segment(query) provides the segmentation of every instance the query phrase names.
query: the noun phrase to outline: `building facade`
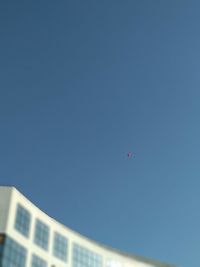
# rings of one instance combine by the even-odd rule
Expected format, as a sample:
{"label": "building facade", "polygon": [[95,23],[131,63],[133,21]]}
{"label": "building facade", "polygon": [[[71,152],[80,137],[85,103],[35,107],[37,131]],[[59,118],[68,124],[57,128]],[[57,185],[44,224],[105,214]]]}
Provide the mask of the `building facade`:
{"label": "building facade", "polygon": [[150,260],[140,257],[130,255],[102,245],[83,236],[66,227],[43,212],[13,187],[8,187],[0,186],[0,267],[173,267],[173,265],[161,263],[157,261]]}

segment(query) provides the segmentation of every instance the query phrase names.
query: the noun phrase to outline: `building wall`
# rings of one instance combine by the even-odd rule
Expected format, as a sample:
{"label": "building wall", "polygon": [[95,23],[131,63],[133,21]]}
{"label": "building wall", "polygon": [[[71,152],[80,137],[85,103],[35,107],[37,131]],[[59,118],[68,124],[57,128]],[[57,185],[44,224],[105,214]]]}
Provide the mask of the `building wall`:
{"label": "building wall", "polygon": [[[0,187],[0,232],[8,235],[22,245],[28,249],[27,267],[31,267],[31,257],[33,253],[37,255],[43,259],[48,262],[48,267],[54,266],[57,267],[73,267],[72,256],[72,247],[74,243],[78,244],[89,250],[98,254],[102,256],[103,263],[102,267],[170,267],[171,265],[160,264],[156,265],[150,261],[146,262],[133,257],[127,256],[116,251],[105,247],[77,233],[66,227],[47,215],[34,205],[18,191],[12,187]],[[19,203],[31,213],[31,217],[30,232],[28,239],[15,229],[16,210]],[[49,248],[47,252],[34,243],[34,239],[35,225],[36,219],[39,219],[49,226],[50,230]],[[65,236],[68,240],[68,250],[67,263],[60,260],[53,256],[53,235],[55,231]]]}
{"label": "building wall", "polygon": [[12,188],[10,187],[0,187],[0,232],[2,233],[6,232],[6,228],[8,219],[9,211],[10,200],[12,191]]}

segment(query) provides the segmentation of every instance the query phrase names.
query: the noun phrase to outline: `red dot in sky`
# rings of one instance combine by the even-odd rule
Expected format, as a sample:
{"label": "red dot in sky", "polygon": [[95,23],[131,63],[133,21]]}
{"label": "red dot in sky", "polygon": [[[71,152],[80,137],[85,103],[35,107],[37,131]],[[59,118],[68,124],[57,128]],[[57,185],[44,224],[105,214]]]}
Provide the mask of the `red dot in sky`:
{"label": "red dot in sky", "polygon": [[132,152],[128,152],[127,155],[128,158],[131,158],[133,156]]}

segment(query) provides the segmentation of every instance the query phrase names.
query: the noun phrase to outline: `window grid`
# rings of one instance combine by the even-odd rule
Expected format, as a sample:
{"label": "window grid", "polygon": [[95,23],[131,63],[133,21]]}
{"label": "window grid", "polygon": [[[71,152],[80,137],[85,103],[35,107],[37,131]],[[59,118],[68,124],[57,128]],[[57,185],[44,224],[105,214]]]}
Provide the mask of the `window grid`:
{"label": "window grid", "polygon": [[49,236],[49,227],[41,221],[38,218],[36,221],[35,231],[35,235],[34,240],[35,244],[36,244],[45,250],[49,249],[48,248]]}
{"label": "window grid", "polygon": [[2,248],[3,254],[1,254],[2,262],[0,262],[1,263],[1,267],[24,267],[26,266],[26,262],[27,250],[22,246],[17,243],[17,242],[10,238],[6,237],[4,248]]}
{"label": "window grid", "polygon": [[27,237],[28,237],[29,233],[30,225],[31,216],[28,210],[27,210],[22,206],[19,204],[18,203],[17,207],[15,223],[15,229],[19,231],[22,234]]}
{"label": "window grid", "polygon": [[74,242],[73,249],[73,267],[102,267],[102,257],[98,254],[91,251],[75,243]]}
{"label": "window grid", "polygon": [[36,255],[34,253],[32,256],[31,267],[47,267],[47,262]]}
{"label": "window grid", "polygon": [[63,236],[56,232],[54,234],[53,254],[54,256],[66,262],[67,260],[67,254],[68,242],[67,238],[66,238]]}

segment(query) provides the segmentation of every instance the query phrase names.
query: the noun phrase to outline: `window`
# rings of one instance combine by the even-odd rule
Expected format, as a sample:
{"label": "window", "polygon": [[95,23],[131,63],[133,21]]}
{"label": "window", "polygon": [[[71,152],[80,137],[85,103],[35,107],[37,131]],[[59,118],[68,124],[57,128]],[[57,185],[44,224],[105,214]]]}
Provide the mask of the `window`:
{"label": "window", "polygon": [[73,248],[73,267],[101,267],[103,266],[102,262],[102,258],[100,255],[93,252],[79,245],[74,243]]}
{"label": "window", "polygon": [[44,223],[38,219],[36,221],[35,231],[35,235],[34,240],[35,244],[36,244],[42,248],[46,250],[48,249],[49,235],[49,227]]}
{"label": "window", "polygon": [[66,238],[58,233],[55,232],[54,235],[53,253],[53,255],[61,260],[65,261],[66,263],[67,259],[67,251],[68,243],[67,238]]}
{"label": "window", "polygon": [[26,262],[27,252],[25,248],[18,243],[12,239],[8,237],[6,237],[4,245],[3,242],[0,246],[1,247],[0,252],[1,250],[0,257],[0,266],[3,267],[24,267],[26,266]]}
{"label": "window", "polygon": [[42,259],[34,254],[33,253],[32,258],[31,267],[47,267],[47,262]]}
{"label": "window", "polygon": [[22,234],[27,237],[28,237],[29,233],[30,225],[31,216],[28,210],[27,210],[19,204],[18,203],[17,207],[15,223],[15,229],[17,230]]}

